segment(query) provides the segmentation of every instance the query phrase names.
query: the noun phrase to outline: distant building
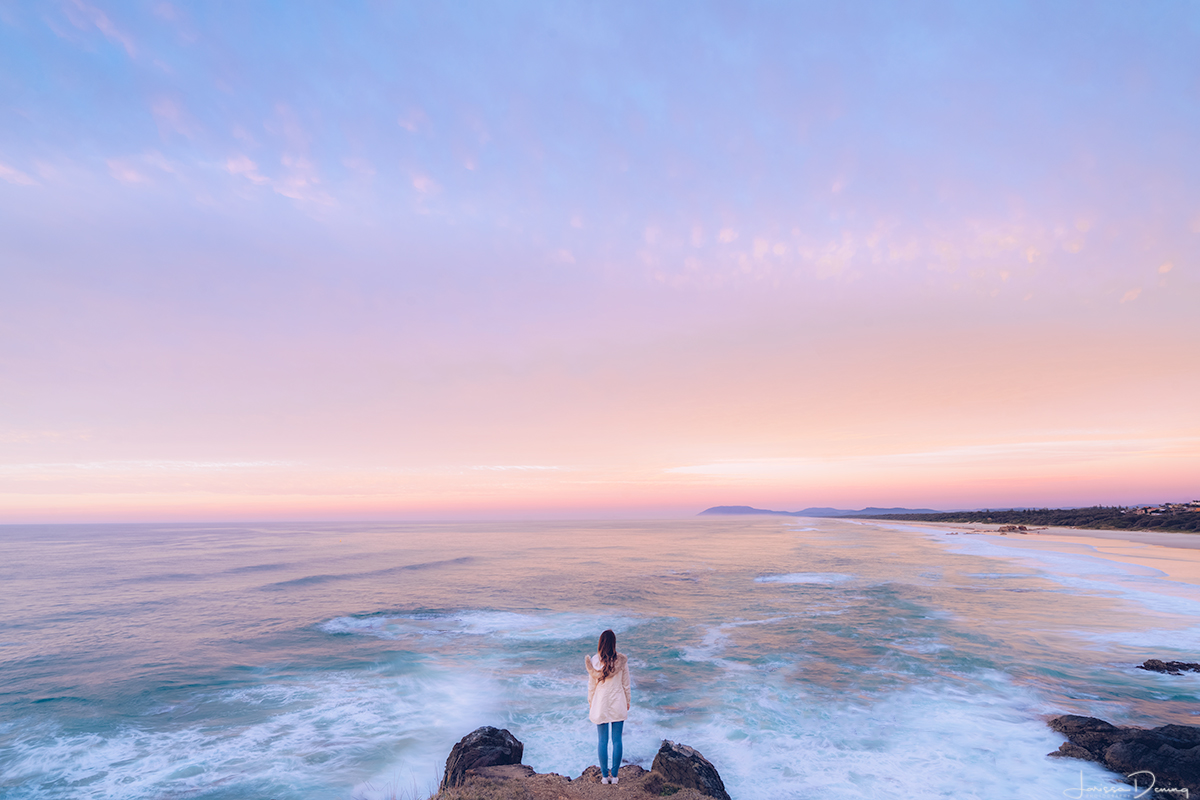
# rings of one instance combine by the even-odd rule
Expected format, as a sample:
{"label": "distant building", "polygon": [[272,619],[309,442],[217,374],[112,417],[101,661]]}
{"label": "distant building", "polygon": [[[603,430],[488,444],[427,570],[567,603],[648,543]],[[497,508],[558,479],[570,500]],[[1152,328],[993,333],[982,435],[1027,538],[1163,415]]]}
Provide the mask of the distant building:
{"label": "distant building", "polygon": [[1194,500],[1187,503],[1166,503],[1156,506],[1150,506],[1136,507],[1129,510],[1134,514],[1151,515],[1158,515],[1170,513],[1200,512],[1200,500]]}

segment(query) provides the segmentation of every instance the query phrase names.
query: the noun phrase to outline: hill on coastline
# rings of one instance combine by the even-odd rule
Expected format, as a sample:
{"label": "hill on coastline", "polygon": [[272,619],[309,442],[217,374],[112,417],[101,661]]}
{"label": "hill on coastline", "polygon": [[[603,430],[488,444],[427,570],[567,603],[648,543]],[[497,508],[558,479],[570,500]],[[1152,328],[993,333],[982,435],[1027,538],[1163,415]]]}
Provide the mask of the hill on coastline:
{"label": "hill on coastline", "polygon": [[769,515],[798,517],[857,518],[917,522],[934,522],[968,524],[1013,524],[1031,526],[1066,527],[1099,530],[1150,530],[1168,532],[1200,533],[1200,511],[1190,510],[1154,509],[1151,514],[1144,509],[1117,506],[1111,507],[1101,506],[1067,509],[1030,509],[979,510],[946,512],[929,509],[883,508],[870,507],[856,511],[821,507],[806,508],[800,511],[782,511],[759,509],[748,506],[716,506],[703,511],[698,515]]}

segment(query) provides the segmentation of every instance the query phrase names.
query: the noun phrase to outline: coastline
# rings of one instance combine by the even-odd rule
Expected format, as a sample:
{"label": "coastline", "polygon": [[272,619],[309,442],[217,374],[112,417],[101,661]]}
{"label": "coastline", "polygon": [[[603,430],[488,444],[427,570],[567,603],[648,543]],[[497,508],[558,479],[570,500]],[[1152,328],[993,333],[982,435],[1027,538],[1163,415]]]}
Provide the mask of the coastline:
{"label": "coastline", "polygon": [[901,522],[888,520],[886,524],[913,528],[938,529],[965,535],[981,535],[1001,545],[1022,549],[1032,548],[1072,555],[1082,555],[1101,558],[1117,564],[1157,569],[1168,580],[1200,586],[1200,537],[1187,533],[1175,533],[1048,528],[1032,529],[1026,532],[999,533],[1000,524],[973,524],[930,522]]}

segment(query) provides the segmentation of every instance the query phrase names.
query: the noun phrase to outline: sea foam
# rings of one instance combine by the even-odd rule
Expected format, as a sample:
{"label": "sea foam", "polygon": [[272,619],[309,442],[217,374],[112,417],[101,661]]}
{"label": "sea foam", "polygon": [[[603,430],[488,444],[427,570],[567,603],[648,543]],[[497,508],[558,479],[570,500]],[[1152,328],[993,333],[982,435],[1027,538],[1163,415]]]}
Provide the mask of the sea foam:
{"label": "sea foam", "polygon": [[838,573],[789,573],[781,574],[760,576],[753,579],[758,583],[807,584],[836,584],[854,579],[853,575]]}

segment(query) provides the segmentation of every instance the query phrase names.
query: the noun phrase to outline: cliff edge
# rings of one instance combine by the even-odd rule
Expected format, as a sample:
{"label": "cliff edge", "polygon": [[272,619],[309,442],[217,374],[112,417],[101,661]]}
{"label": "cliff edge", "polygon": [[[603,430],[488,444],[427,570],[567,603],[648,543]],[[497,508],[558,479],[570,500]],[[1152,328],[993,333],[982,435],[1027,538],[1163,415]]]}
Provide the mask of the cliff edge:
{"label": "cliff edge", "polygon": [[540,774],[521,762],[524,746],[510,731],[484,726],[465,736],[451,751],[439,792],[432,800],[618,800],[646,800],[668,796],[678,800],[731,800],[716,769],[700,752],[688,746],[664,740],[650,770],[634,765],[623,765],[618,772],[619,782],[614,785],[602,784],[599,766],[591,765],[576,779],[554,773]]}

